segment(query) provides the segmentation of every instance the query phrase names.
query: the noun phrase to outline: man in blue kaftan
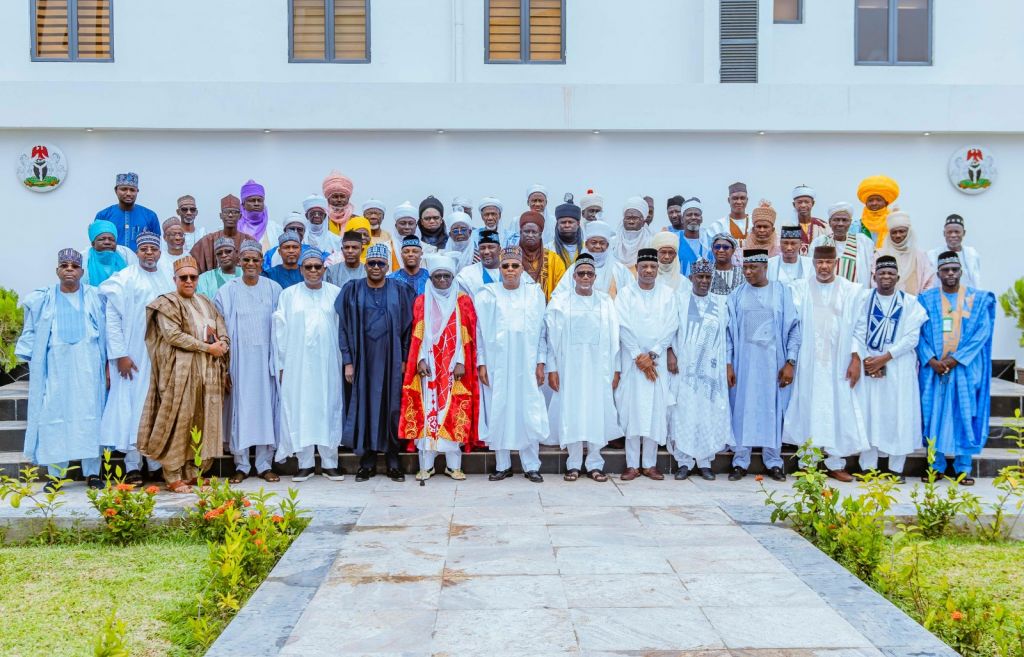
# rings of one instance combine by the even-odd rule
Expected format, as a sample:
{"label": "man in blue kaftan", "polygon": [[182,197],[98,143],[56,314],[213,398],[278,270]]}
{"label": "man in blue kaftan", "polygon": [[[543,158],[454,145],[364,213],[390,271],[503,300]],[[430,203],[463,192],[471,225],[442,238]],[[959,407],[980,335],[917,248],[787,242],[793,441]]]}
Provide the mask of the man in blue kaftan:
{"label": "man in blue kaftan", "polygon": [[145,230],[161,235],[161,224],[154,211],[136,203],[139,190],[139,176],[130,172],[116,175],[115,192],[118,199],[117,203],[97,212],[95,220],[106,220],[112,222],[117,230],[117,243],[133,251],[137,248],[136,238]]}

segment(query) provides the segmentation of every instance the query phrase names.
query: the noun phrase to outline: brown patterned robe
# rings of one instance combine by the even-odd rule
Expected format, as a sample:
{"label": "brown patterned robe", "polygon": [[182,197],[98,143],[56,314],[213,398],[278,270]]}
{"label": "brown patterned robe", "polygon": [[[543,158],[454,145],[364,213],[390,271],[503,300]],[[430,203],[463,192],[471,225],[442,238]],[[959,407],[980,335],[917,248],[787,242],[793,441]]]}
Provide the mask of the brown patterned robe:
{"label": "brown patterned robe", "polygon": [[150,385],[138,432],[138,448],[141,453],[160,462],[168,482],[196,477],[190,433],[193,426],[202,430],[202,456],[205,468],[213,458],[222,455],[224,386],[228,370],[228,354],[219,359],[211,355],[205,338],[209,326],[225,344],[229,341],[226,325],[213,303],[201,295],[185,298],[174,292],[162,295],[147,306],[146,344],[152,363]]}

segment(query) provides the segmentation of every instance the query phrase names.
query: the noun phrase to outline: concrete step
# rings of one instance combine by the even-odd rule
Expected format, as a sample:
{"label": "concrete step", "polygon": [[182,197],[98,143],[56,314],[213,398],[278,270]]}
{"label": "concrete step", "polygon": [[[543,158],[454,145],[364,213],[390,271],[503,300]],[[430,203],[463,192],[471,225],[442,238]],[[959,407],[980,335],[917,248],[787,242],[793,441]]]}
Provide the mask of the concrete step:
{"label": "concrete step", "polygon": [[[972,475],[976,477],[995,477],[1002,468],[1018,463],[1017,450],[987,447],[980,455],[975,457]],[[476,451],[463,455],[462,463],[464,472],[477,475],[489,474],[495,470],[495,454],[490,451]],[[566,451],[555,448],[541,447],[541,472],[545,474],[560,474],[566,471]],[[14,476],[27,465],[20,451],[1,451],[0,456],[0,473]],[[605,460],[605,472],[620,473],[625,469],[625,450],[609,447],[601,451]],[[908,457],[904,473],[909,477],[922,475],[925,471],[926,461],[924,450],[919,450]],[[216,459],[207,476],[227,477],[234,471],[233,460],[226,456]],[[731,471],[731,452],[720,452],[712,462],[712,470],[722,475]],[[340,466],[346,473],[354,473],[358,468],[358,456],[344,449],[340,456]],[[401,453],[399,461],[404,472],[412,475],[418,468],[418,456],[414,453]],[[657,467],[664,473],[675,473],[676,467],[673,457],[662,449],[658,455]],[[794,449],[786,445],[783,454],[786,472],[795,472],[798,468]],[[275,471],[284,476],[295,472],[297,465],[295,458],[290,458],[285,463],[275,464]],[[759,451],[755,449],[749,470],[752,475],[766,472]],[[847,459],[847,469],[852,472],[858,472],[856,456]],[[512,454],[513,469],[518,473],[523,471],[517,454]],[[378,459],[378,472],[383,473],[387,467],[381,455]],[[438,472],[443,472],[445,462],[442,455],[435,465]],[[112,465],[124,465],[121,457],[117,454],[112,460]],[[77,480],[82,478],[78,471],[72,471],[69,478]],[[880,461],[879,468],[887,468],[887,459],[883,457]]]}
{"label": "concrete step", "polygon": [[27,380],[0,387],[0,421],[6,421],[23,420],[27,419],[27,408],[28,386]]}
{"label": "concrete step", "polygon": [[991,414],[995,416],[1012,418],[1016,409],[1024,412],[1024,385],[996,378],[992,378],[990,390],[991,404]]}
{"label": "concrete step", "polygon": [[0,421],[0,451],[19,451],[23,449],[24,443],[24,436],[27,424],[25,420],[9,420],[7,421]]}

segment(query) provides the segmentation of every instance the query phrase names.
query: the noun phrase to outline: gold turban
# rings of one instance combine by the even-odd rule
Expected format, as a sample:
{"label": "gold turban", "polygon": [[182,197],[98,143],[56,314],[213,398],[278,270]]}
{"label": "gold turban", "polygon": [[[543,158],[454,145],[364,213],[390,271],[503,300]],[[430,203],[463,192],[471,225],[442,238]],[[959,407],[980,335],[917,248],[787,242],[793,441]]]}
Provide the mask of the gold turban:
{"label": "gold turban", "polygon": [[895,201],[899,194],[899,185],[892,179],[883,175],[875,175],[864,179],[860,184],[857,191],[858,199],[865,204],[870,196],[877,195],[883,198],[887,205],[880,210],[872,211],[865,206],[861,218],[861,223],[863,227],[875,234],[876,242],[876,248],[880,248],[884,243],[888,231],[887,218],[890,210],[889,206]]}

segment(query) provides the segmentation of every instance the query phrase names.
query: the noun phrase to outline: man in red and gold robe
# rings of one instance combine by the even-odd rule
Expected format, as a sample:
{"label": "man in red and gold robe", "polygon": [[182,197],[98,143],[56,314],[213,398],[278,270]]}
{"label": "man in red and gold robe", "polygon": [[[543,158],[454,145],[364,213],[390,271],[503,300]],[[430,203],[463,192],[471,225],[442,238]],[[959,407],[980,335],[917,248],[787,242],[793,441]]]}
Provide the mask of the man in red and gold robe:
{"label": "man in red and gold robe", "polygon": [[476,361],[476,315],[471,298],[452,285],[457,268],[454,258],[439,253],[429,255],[424,258],[430,277],[423,294],[417,297],[413,311],[413,334],[404,373],[399,428],[399,438],[410,441],[409,450],[418,449],[420,465],[416,478],[421,481],[428,479],[434,474],[434,463],[438,452],[444,453],[446,462],[445,474],[456,480],[466,479],[461,467],[461,452],[478,444],[477,427],[479,404]]}

